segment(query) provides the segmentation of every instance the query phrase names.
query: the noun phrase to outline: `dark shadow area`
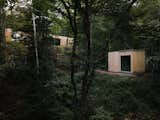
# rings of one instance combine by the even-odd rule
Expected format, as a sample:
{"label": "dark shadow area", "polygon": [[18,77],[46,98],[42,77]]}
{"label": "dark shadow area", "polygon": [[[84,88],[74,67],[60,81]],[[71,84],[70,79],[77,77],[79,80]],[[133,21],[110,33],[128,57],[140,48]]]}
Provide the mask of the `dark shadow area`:
{"label": "dark shadow area", "polygon": [[121,56],[121,71],[125,71],[130,72],[131,70],[131,57],[129,56]]}

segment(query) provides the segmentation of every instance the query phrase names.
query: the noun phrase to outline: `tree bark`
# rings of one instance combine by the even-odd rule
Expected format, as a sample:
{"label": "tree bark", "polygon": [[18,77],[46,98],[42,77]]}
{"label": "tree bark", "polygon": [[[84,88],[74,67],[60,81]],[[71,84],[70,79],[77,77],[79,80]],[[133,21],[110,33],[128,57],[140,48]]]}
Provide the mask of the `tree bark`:
{"label": "tree bark", "polygon": [[0,11],[0,57],[1,55],[0,59],[0,63],[2,63],[2,65],[5,61],[5,54],[6,42],[5,35],[6,21],[6,14],[4,8],[4,6],[1,6]]}
{"label": "tree bark", "polygon": [[[81,8],[81,0],[77,0],[72,2],[72,7],[74,10],[73,14],[71,14],[70,9],[71,6],[68,6],[66,2],[63,0],[61,0],[61,2],[65,8],[67,13],[67,17],[68,19],[74,35],[72,51],[71,60],[71,85],[72,83],[74,93],[73,98],[73,113],[74,115],[73,120],[87,120],[89,119],[88,112],[88,92],[90,87],[91,81],[89,78],[91,70],[91,47],[90,22],[90,7],[89,0],[85,0],[84,5],[85,3],[85,8]],[[77,87],[75,79],[75,61],[77,42],[78,29],[77,26],[77,21],[76,19],[78,10],[82,12],[83,16],[84,33],[86,37],[86,44],[87,46],[85,62],[84,74],[82,79],[82,83],[81,87],[82,87],[81,91],[81,95],[79,96],[77,92]]]}
{"label": "tree bark", "polygon": [[5,21],[6,17],[5,12],[4,10],[1,15],[0,25],[1,29],[0,27],[0,35],[1,33],[0,37],[1,35],[0,39],[0,43],[2,48],[5,48],[6,46],[5,34],[5,30],[6,26],[5,23],[6,19]]}
{"label": "tree bark", "polygon": [[89,118],[89,110],[88,105],[89,107],[89,101],[88,99],[89,95],[89,91],[91,83],[91,81],[92,81],[90,77],[91,77],[91,70],[92,72],[91,64],[92,60],[91,62],[91,35],[90,30],[91,32],[90,17],[90,9],[89,0],[85,0],[85,4],[83,21],[84,25],[84,31],[86,38],[86,43],[87,47],[86,54],[85,65],[84,74],[82,80],[82,85],[81,96],[80,103],[81,109],[80,109],[81,111],[80,120],[88,120]]}
{"label": "tree bark", "polygon": [[72,1],[74,12],[72,16],[70,10],[70,9],[67,5],[67,4],[64,0],[60,0],[66,10],[67,14],[66,18],[67,17],[68,18],[73,34],[74,38],[73,36],[73,42],[72,51],[70,64],[71,68],[71,75],[70,73],[71,78],[71,82],[73,89],[74,94],[72,100],[73,105],[72,106],[74,117],[73,115],[73,120],[78,120],[79,114],[78,96],[77,93],[77,87],[75,79],[75,58],[76,54],[77,40],[78,29],[77,26],[77,19],[76,21],[77,13],[78,5],[80,1],[78,0],[77,0],[73,2]]}
{"label": "tree bark", "polygon": [[34,13],[32,13],[33,26],[34,36],[34,44],[35,50],[36,64],[36,70],[37,76],[39,73],[39,61],[38,48],[37,38],[36,29],[36,25],[35,21],[36,19]]}

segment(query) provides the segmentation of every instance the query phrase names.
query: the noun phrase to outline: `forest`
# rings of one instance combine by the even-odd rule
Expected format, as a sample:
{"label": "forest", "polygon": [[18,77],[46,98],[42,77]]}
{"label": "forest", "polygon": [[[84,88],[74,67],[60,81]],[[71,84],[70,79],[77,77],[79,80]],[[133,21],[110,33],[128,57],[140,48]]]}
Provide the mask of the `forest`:
{"label": "forest", "polygon": [[[160,30],[160,0],[0,0],[0,120],[160,120]],[[116,62],[117,58],[110,58],[109,54],[119,50],[119,55],[126,51],[144,51],[144,61],[143,66],[136,63],[130,62],[133,58],[121,57],[121,69],[125,69],[119,73],[113,73],[109,70],[111,66],[116,70],[118,70]],[[144,66],[144,71],[140,73],[133,73],[129,71],[136,66],[140,69]],[[137,55],[141,64],[143,60],[142,55]],[[114,64],[110,65],[111,61]],[[125,66],[122,68],[122,63]]]}

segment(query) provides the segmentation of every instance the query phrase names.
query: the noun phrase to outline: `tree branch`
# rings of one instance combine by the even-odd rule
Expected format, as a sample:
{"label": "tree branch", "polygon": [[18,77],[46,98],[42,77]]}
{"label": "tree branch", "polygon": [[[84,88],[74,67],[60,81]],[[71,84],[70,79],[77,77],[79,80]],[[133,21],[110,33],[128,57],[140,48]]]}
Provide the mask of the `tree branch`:
{"label": "tree branch", "polygon": [[134,4],[135,3],[139,0],[132,0],[132,1],[129,5],[127,9],[128,12],[132,7]]}

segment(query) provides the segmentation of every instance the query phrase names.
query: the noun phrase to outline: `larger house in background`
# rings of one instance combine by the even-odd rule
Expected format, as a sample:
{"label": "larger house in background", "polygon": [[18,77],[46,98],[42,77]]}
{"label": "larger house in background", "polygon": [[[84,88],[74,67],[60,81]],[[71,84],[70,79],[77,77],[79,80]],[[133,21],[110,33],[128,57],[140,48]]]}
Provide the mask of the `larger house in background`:
{"label": "larger house in background", "polygon": [[108,71],[111,72],[118,72],[135,73],[144,73],[145,71],[145,51],[143,50],[120,50],[122,51],[117,51],[109,52],[108,55]]}
{"label": "larger house in background", "polygon": [[31,35],[22,31],[14,31],[10,28],[6,28],[5,30],[5,34],[6,42],[9,43],[15,41],[27,41],[31,40]]}
{"label": "larger house in background", "polygon": [[56,36],[54,35],[53,37],[54,41],[54,45],[65,47],[69,47],[72,46],[73,40],[73,38],[65,36]]}
{"label": "larger house in background", "polygon": [[6,28],[5,30],[5,34],[6,42],[10,42],[12,39],[12,29],[10,28]]}

